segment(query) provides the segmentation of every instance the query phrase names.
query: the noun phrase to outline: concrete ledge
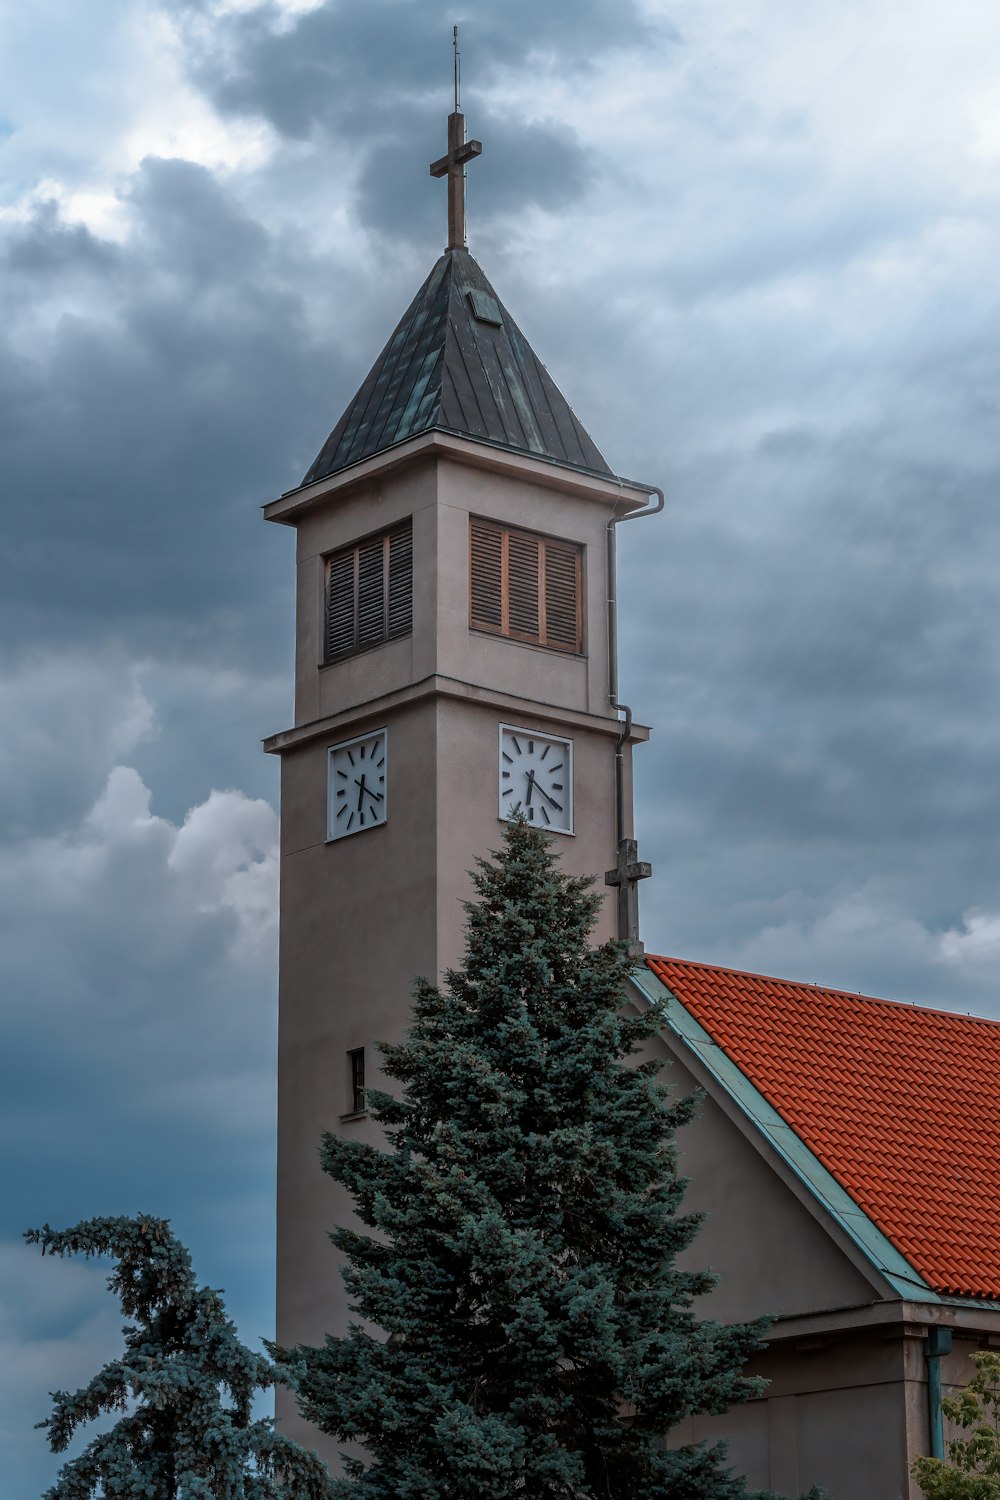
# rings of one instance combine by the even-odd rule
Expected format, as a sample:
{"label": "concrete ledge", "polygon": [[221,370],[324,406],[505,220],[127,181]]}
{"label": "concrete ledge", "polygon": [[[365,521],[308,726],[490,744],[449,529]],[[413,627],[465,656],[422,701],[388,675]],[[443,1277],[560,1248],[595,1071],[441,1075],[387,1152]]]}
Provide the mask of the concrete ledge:
{"label": "concrete ledge", "polygon": [[423,458],[448,458],[480,468],[517,474],[540,485],[576,494],[602,503],[622,506],[626,512],[644,507],[655,487],[626,479],[607,478],[481,440],[465,438],[435,428],[377,454],[324,479],[293,489],[263,506],[265,519],[292,525],[303,512],[367,482]]}
{"label": "concrete ledge", "polygon": [[[618,739],[624,721],[496,692],[479,685],[433,674],[413,684],[350,707],[342,712],[277,733],[262,741],[265,752],[279,754],[337,731],[343,726],[381,715],[390,709],[431,696],[436,696],[480,704],[496,710],[506,716],[525,716],[564,727],[584,729]],[[633,721],[629,743],[643,743],[649,739],[650,729]]]}

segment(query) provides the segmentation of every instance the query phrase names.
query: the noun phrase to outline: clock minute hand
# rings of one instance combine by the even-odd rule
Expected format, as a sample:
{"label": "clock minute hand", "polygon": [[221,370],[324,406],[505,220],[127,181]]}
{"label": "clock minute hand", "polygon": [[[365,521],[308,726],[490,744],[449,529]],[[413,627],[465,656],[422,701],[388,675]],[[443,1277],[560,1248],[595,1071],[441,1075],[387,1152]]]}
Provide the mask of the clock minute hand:
{"label": "clock minute hand", "polygon": [[[535,781],[533,772],[529,770],[528,775],[529,781],[539,793],[542,796],[557,810],[561,811],[561,805],[554,799]],[[530,791],[529,793],[529,801],[530,799]]]}

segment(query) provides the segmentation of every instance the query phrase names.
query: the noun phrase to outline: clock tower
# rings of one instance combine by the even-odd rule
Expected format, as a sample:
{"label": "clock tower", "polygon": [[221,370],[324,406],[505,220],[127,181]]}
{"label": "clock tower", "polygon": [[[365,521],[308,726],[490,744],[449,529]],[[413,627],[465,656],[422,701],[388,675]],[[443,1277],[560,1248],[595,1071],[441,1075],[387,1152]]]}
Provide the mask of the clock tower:
{"label": "clock tower", "polygon": [[[266,518],[297,529],[297,607],[294,725],[265,742],[282,759],[279,1030],[277,1340],[286,1346],[346,1330],[346,1301],[328,1231],[352,1218],[350,1202],[319,1168],[319,1142],[325,1129],[370,1141],[378,1137],[365,1109],[365,1085],[380,1082],[378,1042],[398,1040],[407,1026],[412,982],[460,962],[470,868],[501,841],[502,822],[515,806],[552,836],[565,870],[603,876],[613,888],[599,918],[598,940],[618,935],[638,946],[635,881],[649,870],[637,861],[631,814],[631,750],[647,733],[618,702],[615,642],[614,540],[618,522],[661,507],[660,491],[615,475],[465,247],[464,172],[481,147],[467,138],[458,108],[449,119],[449,152],[430,171],[449,180],[449,242],[299,487],[266,506]],[[293,1412],[283,1412],[288,1431],[302,1430]]]}

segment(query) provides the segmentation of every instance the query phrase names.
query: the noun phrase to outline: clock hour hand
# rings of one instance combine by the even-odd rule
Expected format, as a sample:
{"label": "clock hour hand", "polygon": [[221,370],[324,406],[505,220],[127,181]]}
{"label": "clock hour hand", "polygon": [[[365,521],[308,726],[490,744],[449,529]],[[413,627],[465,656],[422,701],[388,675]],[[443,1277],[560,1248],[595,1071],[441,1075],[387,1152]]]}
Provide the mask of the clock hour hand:
{"label": "clock hour hand", "polygon": [[366,785],[364,774],[360,779],[355,779],[355,783],[361,789],[359,793],[359,808],[361,795],[365,793],[370,797],[380,803],[383,799],[383,794],[375,791]]}
{"label": "clock hour hand", "polygon": [[552,805],[552,806],[561,812],[561,805],[546,792],[535,780],[533,771],[527,772],[529,783],[529,795],[528,800],[530,803],[530,791],[532,787]]}

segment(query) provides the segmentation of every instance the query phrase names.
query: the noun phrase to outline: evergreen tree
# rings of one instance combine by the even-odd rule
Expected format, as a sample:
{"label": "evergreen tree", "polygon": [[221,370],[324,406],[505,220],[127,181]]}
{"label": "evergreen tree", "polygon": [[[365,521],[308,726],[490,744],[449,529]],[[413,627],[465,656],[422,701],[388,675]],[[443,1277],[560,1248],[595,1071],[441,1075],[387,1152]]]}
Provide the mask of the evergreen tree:
{"label": "evergreen tree", "polygon": [[988,1349],[972,1353],[976,1372],[957,1396],[943,1399],[943,1414],[966,1434],[948,1441],[948,1461],[922,1456],[912,1461],[911,1472],[928,1500],[1000,1500],[1000,1353]]}
{"label": "evergreen tree", "polygon": [[254,1394],[273,1385],[280,1376],[269,1360],[243,1346],[225,1312],[220,1292],[196,1285],[189,1254],[164,1221],[144,1216],[135,1218],[96,1218],[59,1232],[47,1226],[27,1231],[25,1238],[52,1255],[110,1256],[118,1263],[107,1281],[131,1322],[124,1327],[125,1351],[76,1393],[54,1392],[54,1411],[44,1423],[52,1452],[64,1452],[79,1427],[109,1412],[125,1412],[109,1431],[94,1437],[79,1457],[65,1464],[44,1500],[89,1500],[93,1497],[141,1497],[148,1500],[328,1500],[331,1492],[325,1465],[275,1430],[271,1420],[252,1420]]}
{"label": "evergreen tree", "polygon": [[763,1384],[740,1373],[759,1344],[765,1321],[729,1327],[694,1319],[692,1298],[711,1289],[713,1276],[677,1268],[676,1257],[693,1241],[698,1219],[681,1211],[684,1182],[677,1176],[674,1131],[693,1117],[695,1099],[672,1100],[657,1079],[658,1064],[635,1065],[634,1051],[661,1025],[659,1015],[622,1013],[630,961],[623,944],[588,945],[598,905],[591,881],[562,874],[544,836],[520,819],[511,823],[496,863],[479,862],[463,967],[447,975],[444,991],[418,980],[413,1025],[404,1044],[384,1047],[386,1073],[402,1085],[401,1099],[372,1091],[368,1101],[387,1134],[387,1150],[326,1134],[322,1149],[324,1170],[350,1190],[369,1235],[342,1227],[331,1236],[345,1257],[344,1279],[360,1321],[322,1347],[271,1352],[305,1366],[298,1397],[304,1415],[338,1440],[363,1444],[369,1459],[348,1459],[333,1492],[343,1500],[598,1500],[725,1500],[746,1494],[744,1482],[727,1471],[723,1447],[690,1445],[667,1450],[663,1438],[689,1413],[720,1413],[759,1394]]}

